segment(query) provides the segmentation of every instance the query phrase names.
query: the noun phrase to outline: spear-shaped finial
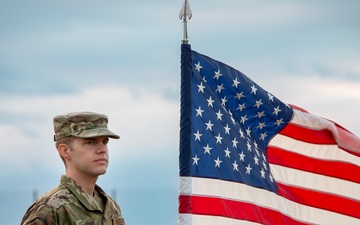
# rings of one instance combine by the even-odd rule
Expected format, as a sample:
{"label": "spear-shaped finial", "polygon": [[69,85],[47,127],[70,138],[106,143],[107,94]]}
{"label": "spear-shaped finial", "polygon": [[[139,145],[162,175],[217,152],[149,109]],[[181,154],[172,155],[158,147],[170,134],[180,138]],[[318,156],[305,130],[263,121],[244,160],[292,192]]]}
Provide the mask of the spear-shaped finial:
{"label": "spear-shaped finial", "polygon": [[188,0],[185,0],[181,10],[180,9],[179,17],[183,22],[183,36],[182,43],[184,44],[188,44],[188,40],[187,25],[187,21],[191,19],[192,15],[192,13],[189,5]]}

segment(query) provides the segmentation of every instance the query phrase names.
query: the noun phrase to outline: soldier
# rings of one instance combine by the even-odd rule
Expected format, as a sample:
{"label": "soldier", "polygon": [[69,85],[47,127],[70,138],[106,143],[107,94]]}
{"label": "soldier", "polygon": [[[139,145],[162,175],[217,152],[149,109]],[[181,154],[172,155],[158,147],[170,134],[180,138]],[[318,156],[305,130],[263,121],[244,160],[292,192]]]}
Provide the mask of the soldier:
{"label": "soldier", "polygon": [[20,225],[65,225],[71,224],[94,225],[124,225],[125,223],[119,207],[115,201],[109,196],[96,184],[98,176],[106,173],[109,160],[107,144],[110,138],[119,139],[120,137],[109,130],[107,126],[108,120],[107,116],[101,114],[90,112],[79,112],[56,116],[54,118],[54,129],[55,133],[54,138],[58,152],[65,165],[66,174],[61,177],[59,186],[41,196],[28,210],[25,214]]}

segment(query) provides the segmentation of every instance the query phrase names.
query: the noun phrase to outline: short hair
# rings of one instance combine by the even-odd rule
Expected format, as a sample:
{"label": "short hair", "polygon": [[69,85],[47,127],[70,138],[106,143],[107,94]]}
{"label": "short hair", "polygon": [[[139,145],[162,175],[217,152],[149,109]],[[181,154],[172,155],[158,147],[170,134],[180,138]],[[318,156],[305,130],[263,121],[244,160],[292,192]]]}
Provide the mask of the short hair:
{"label": "short hair", "polygon": [[[55,142],[56,149],[57,147],[58,149],[59,145],[64,144],[68,145],[71,151],[71,148],[72,150],[71,146],[74,139],[74,137],[72,136],[67,136],[69,137],[65,137],[60,139]],[[66,167],[66,164],[64,158],[59,154],[61,158],[65,165]]]}

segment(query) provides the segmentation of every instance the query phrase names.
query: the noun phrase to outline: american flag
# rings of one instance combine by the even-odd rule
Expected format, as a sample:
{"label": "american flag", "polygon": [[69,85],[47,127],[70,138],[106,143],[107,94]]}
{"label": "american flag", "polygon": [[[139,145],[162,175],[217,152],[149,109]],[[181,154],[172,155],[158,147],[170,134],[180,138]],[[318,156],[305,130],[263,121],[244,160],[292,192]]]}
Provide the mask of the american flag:
{"label": "american flag", "polygon": [[353,224],[360,224],[360,139],[333,121],[313,115],[298,107],[284,103],[240,72],[227,65],[191,50],[191,46],[183,43],[181,59],[181,104],[180,139],[180,164],[179,225],[291,224],[322,224],[326,225]]}

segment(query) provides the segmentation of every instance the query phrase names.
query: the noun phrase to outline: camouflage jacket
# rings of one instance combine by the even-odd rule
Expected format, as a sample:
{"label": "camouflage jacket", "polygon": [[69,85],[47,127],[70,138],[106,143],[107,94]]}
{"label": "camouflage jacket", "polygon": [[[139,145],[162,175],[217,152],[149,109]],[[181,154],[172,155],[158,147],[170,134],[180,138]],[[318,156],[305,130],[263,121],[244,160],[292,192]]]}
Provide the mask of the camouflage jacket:
{"label": "camouflage jacket", "polygon": [[116,202],[101,189],[100,187],[96,186],[95,189],[103,199],[106,199],[104,210],[94,198],[89,196],[81,187],[76,184],[74,180],[66,176],[62,176],[59,186],[40,197],[28,210],[25,214],[21,223],[21,225],[125,225],[120,209]]}

